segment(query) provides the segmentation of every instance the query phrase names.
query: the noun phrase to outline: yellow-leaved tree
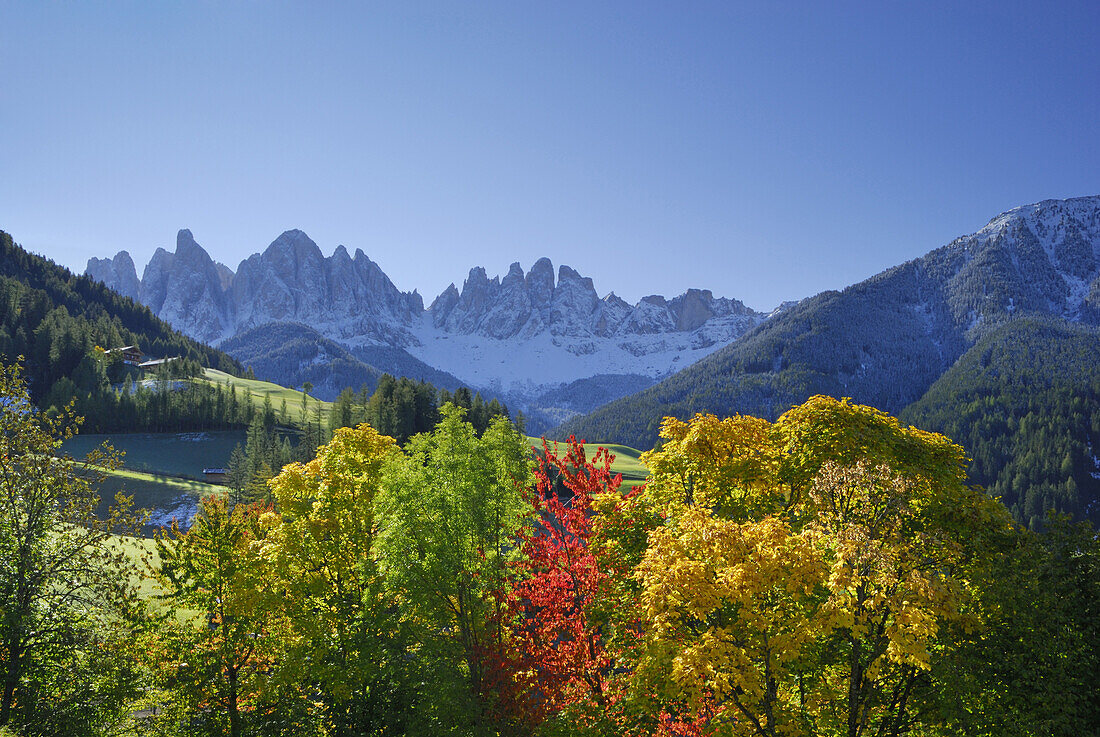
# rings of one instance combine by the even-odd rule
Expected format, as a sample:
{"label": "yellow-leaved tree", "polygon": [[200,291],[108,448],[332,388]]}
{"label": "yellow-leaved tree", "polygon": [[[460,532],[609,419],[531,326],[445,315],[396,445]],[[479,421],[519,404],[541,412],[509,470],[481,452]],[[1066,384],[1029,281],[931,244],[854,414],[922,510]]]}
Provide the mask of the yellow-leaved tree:
{"label": "yellow-leaved tree", "polygon": [[875,409],[818,395],[771,423],[756,418],[698,415],[689,423],[669,418],[662,424],[663,445],[642,457],[653,473],[646,494],[665,519],[650,535],[647,548],[633,575],[640,586],[637,614],[645,642],[635,665],[637,691],[657,692],[660,708],[688,722],[705,723],[708,735],[897,735],[910,733],[930,707],[932,663],[943,650],[968,637],[981,623],[971,614],[970,597],[985,571],[984,542],[1011,523],[1002,506],[965,482],[965,452],[945,437],[900,425],[897,420]]}
{"label": "yellow-leaved tree", "polygon": [[337,429],[329,443],[320,447],[313,461],[288,465],[269,484],[276,506],[264,550],[282,596],[278,603],[287,620],[287,636],[276,684],[283,696],[284,716],[291,713],[293,703],[303,714],[282,727],[293,732],[303,721],[329,733],[346,733],[353,726],[375,734],[404,730],[416,696],[407,639],[393,602],[388,597],[376,560],[378,531],[375,502],[382,484],[384,464],[400,453],[394,440],[367,426]]}

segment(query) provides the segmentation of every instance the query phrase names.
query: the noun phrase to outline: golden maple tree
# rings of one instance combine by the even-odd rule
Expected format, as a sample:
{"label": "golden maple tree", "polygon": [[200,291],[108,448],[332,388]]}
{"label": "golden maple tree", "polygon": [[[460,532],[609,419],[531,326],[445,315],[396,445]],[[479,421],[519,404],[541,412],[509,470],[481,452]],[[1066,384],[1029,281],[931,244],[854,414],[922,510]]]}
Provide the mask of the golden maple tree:
{"label": "golden maple tree", "polygon": [[642,457],[653,473],[646,494],[663,514],[665,523],[650,534],[645,554],[633,574],[641,589],[636,612],[646,639],[636,666],[638,682],[659,687],[662,704],[674,704],[688,719],[706,715],[708,733],[736,735],[893,735],[907,733],[919,720],[919,701],[930,686],[931,665],[938,651],[981,625],[969,607],[973,579],[982,572],[983,540],[1010,523],[997,503],[966,484],[964,451],[944,437],[903,426],[884,412],[825,397],[814,397],[771,423],[756,418],[697,415],[692,421],[664,420],[661,446]]}

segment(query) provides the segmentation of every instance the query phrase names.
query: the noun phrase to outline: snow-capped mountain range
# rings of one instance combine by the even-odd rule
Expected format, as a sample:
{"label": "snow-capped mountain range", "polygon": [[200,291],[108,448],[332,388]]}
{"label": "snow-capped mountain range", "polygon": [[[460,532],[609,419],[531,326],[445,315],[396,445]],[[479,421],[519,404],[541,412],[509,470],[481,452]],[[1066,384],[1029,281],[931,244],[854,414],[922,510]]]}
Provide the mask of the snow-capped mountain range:
{"label": "snow-capped mountain range", "polygon": [[276,322],[308,325],[322,335],[349,347],[388,346],[401,349],[430,366],[450,373],[469,384],[511,396],[532,398],[575,381],[602,375],[640,375],[657,381],[729,343],[766,318],[735,299],[716,298],[709,290],[691,290],[671,299],[651,295],[632,305],[612,293],[600,299],[591,280],[564,264],[555,271],[549,259],[538,259],[527,273],[515,262],[504,277],[489,277],[481,266],[471,269],[460,290],[452,284],[426,308],[418,292],[401,292],[375,262],[358,249],[353,256],[341,245],[328,258],[302,230],[285,231],[263,251],[242,261],[235,272],[211,258],[187,230],[179,230],[174,254],[159,247],[138,280],[134,262],[125,250],[110,259],[89,259],[86,274],[149,306],[154,313],[188,335],[215,345],[252,329]]}

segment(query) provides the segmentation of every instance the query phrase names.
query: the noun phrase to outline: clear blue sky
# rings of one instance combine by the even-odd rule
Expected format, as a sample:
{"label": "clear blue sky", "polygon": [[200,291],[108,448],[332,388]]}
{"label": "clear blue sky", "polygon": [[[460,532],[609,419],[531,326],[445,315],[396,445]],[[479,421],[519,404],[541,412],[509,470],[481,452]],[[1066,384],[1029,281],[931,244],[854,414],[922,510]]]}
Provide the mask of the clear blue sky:
{"label": "clear blue sky", "polygon": [[0,3],[0,226],[28,248],[82,271],[86,258],[128,249],[141,269],[157,246],[173,247],[176,230],[187,226],[212,254],[232,267],[289,228],[302,228],[329,254],[339,244],[365,250],[403,290],[417,287],[429,300],[476,264],[502,275],[513,260],[528,268],[540,255],[570,265],[628,299],[700,286],[760,308],[852,283],[979,228],[998,212],[1039,199],[1100,194],[1100,2],[1071,3],[646,3],[642,2],[358,3],[214,2]]}

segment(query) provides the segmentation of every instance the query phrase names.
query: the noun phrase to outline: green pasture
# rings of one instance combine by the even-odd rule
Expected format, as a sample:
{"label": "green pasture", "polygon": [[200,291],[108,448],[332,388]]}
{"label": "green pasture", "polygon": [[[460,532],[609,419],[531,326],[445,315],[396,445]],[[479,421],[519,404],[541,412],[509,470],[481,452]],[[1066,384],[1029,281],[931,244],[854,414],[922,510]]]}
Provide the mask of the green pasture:
{"label": "green pasture", "polygon": [[245,445],[246,433],[241,430],[181,433],[119,433],[79,435],[64,442],[61,449],[78,460],[106,441],[123,454],[123,467],[129,470],[173,476],[180,476],[198,480],[203,479],[203,468],[227,467],[233,448],[238,444]]}
{"label": "green pasture", "polygon": [[332,404],[312,397],[308,397],[305,411],[309,416],[304,418],[303,405],[304,393],[274,383],[260,380],[239,378],[214,369],[205,368],[203,380],[210,383],[224,386],[228,384],[236,387],[240,398],[242,390],[251,394],[257,406],[262,406],[265,398],[270,398],[273,409],[278,412],[284,399],[292,419],[300,423],[304,419],[312,421],[317,407],[321,406],[322,421],[327,423]]}
{"label": "green pasture", "polygon": [[[584,445],[586,456],[589,460],[593,458],[600,447],[606,447],[614,457],[612,465],[612,471],[623,474],[623,486],[632,487],[643,483],[648,476],[648,471],[640,460],[641,451],[626,446],[615,444],[588,443]],[[542,438],[528,437],[531,446],[538,453],[542,448]],[[567,447],[565,443],[557,442],[558,454],[566,452]],[[551,451],[555,449],[555,441],[548,441]]]}

